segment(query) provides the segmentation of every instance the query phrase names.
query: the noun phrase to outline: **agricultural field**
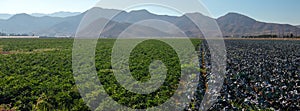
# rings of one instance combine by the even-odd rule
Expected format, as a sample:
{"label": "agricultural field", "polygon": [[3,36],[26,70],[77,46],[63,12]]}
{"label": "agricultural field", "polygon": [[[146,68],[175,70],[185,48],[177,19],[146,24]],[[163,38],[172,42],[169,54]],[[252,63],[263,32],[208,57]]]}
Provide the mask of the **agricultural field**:
{"label": "agricultural field", "polygon": [[223,108],[227,110],[237,110],[243,109],[258,110],[262,109],[269,110],[300,110],[300,40],[247,40],[227,40],[225,41],[227,49],[227,72],[223,87],[221,91],[221,95],[219,98],[219,102],[215,104],[214,108]]}
{"label": "agricultural field", "polygon": [[[0,104],[3,109],[30,110],[89,110],[89,109],[82,99],[77,87],[76,87],[72,69],[72,57],[73,39],[1,39],[0,42],[1,46],[0,73]],[[118,82],[113,77],[111,69],[111,53],[115,40],[113,39],[101,39],[98,43],[96,53],[96,68],[99,74],[99,78],[103,84],[107,92],[117,101],[121,104],[126,104],[130,107],[135,108],[143,108],[149,106],[155,106],[164,102],[171,96],[177,87],[178,79],[180,75],[180,64],[176,52],[169,46],[162,42],[155,40],[148,40],[139,45],[134,49],[130,58],[130,64],[133,76],[140,81],[147,81],[150,77],[148,73],[148,67],[141,67],[150,63],[152,59],[162,60],[169,70],[166,78],[169,82],[165,82],[157,93],[149,96],[139,95],[126,91],[119,85],[114,83]],[[90,92],[86,95],[89,97],[94,97],[98,94],[94,92]],[[141,102],[141,98],[154,98],[153,100]],[[200,40],[192,41],[195,46],[200,43]],[[84,84],[90,86],[96,85],[95,84]],[[94,107],[90,103],[89,106]],[[119,93],[114,93],[112,92],[121,92]]]}
{"label": "agricultural field", "polygon": [[[88,92],[83,98],[90,98],[86,105],[83,100],[75,83],[72,67],[72,57],[73,39],[0,39],[0,109],[25,110],[91,110],[88,106],[94,109],[105,109],[105,107],[111,107],[109,101],[105,104],[95,104],[99,93],[95,92]],[[224,84],[217,101],[209,110],[300,110],[300,47],[300,41],[262,40],[225,40],[227,51],[227,69]],[[154,60],[161,60],[167,68],[167,75],[166,80],[158,90],[148,95],[142,94],[135,94],[123,88],[114,77],[111,65],[111,52],[116,39],[99,39],[95,54],[96,68],[99,79],[103,85],[106,92],[118,103],[129,107],[138,109],[156,106],[165,102],[171,96],[178,87],[180,72],[184,67],[190,67],[190,61],[184,60],[186,64],[181,64],[176,52],[167,44],[161,41],[155,40],[148,40],[141,43],[130,52],[129,64],[132,75],[138,81],[147,81],[151,77],[148,71],[150,63]],[[205,90],[205,85],[199,81],[198,90],[194,96],[197,100],[189,105],[185,110],[196,110],[198,109]],[[195,50],[199,52],[202,41],[198,39],[192,39]],[[209,70],[209,63],[207,63],[207,69],[197,69],[196,74],[200,76],[200,80],[204,79],[201,74],[205,70]],[[83,84],[87,86],[94,86],[93,81],[89,84]],[[207,54],[205,59],[209,59],[211,55]],[[180,39],[171,41],[180,43]],[[185,44],[181,44],[183,48],[184,51]],[[201,53],[198,57],[201,58]]]}

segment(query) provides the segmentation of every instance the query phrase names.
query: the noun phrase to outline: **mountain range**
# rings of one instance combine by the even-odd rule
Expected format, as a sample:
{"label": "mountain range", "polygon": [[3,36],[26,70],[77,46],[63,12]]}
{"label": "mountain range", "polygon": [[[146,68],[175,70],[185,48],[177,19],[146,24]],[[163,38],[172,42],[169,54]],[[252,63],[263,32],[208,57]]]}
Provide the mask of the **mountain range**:
{"label": "mountain range", "polygon": [[[9,33],[16,33],[20,34],[24,33],[29,34],[33,34],[41,36],[57,37],[74,36],[81,20],[86,13],[87,12],[80,13],[62,12],[54,13],[50,15],[36,14],[18,14],[14,15],[8,19],[0,19],[0,32]],[[190,37],[197,37],[202,36],[201,31],[197,27],[187,16],[191,17],[195,17],[198,19],[208,19],[206,20],[214,19],[201,14],[202,13],[189,13],[179,16],[158,15],[151,13],[146,10],[140,10],[128,12],[113,9],[93,8],[88,11],[93,13],[102,14],[103,18],[100,19],[109,19],[105,17],[117,12],[121,12],[108,24],[102,36],[109,37],[116,37],[124,30],[135,23],[143,20],[152,19],[166,21],[173,24],[179,28],[185,34]],[[283,24],[269,23],[261,22],[244,15],[236,13],[229,13],[219,18],[215,19],[219,26],[224,36],[233,37],[237,37],[253,35],[261,35],[265,34],[276,35],[300,34],[300,29],[299,27],[287,24]],[[162,31],[146,25],[139,25],[132,29],[146,34],[158,36],[181,36],[176,33],[172,33],[172,31]],[[159,26],[161,24],[154,24]]]}
{"label": "mountain range", "polygon": [[[75,16],[81,14],[80,12],[71,12],[62,11],[53,13],[48,14],[40,13],[36,13],[28,14],[34,17],[42,17],[46,16],[53,17],[66,17]],[[0,19],[5,20],[10,18],[16,14],[7,14],[3,13],[1,14],[0,12]]]}

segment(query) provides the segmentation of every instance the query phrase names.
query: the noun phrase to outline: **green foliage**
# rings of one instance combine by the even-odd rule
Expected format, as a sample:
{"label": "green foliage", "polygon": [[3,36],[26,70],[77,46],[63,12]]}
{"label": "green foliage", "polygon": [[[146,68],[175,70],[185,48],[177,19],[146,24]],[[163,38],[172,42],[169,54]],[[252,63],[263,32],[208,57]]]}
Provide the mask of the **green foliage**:
{"label": "green foliage", "polygon": [[[72,64],[72,51],[73,39],[0,39],[0,47],[6,52],[17,52],[21,51],[23,53],[16,53],[0,54],[0,104],[4,105],[11,104],[11,107],[4,106],[9,109],[15,108],[17,110],[76,110],[80,111],[89,110],[88,106],[85,104],[77,88],[73,77]],[[100,81],[104,84],[105,91],[117,102],[133,108],[143,108],[155,106],[165,102],[169,97],[173,95],[178,83],[178,79],[180,75],[181,66],[176,52],[167,44],[157,40],[148,40],[137,46],[132,52],[130,58],[130,69],[135,80],[146,81],[151,77],[148,71],[150,63],[154,60],[160,60],[165,64],[168,69],[166,81],[157,91],[149,95],[135,94],[124,89],[116,80],[113,76],[111,64],[111,54],[115,39],[102,39],[98,41],[96,53],[96,68],[98,72]],[[93,101],[97,101],[100,90],[97,92],[88,92],[85,96],[88,98],[95,98],[91,101],[87,101],[88,105],[94,103]],[[200,40],[191,40],[196,47],[200,42]],[[84,85],[96,87],[92,82]],[[108,106],[101,106],[96,109],[102,109]],[[46,51],[44,49],[56,49]],[[184,67],[189,67],[186,63]],[[180,45],[184,47],[184,43]],[[94,104],[97,106],[100,104]]]}
{"label": "green foliage", "polygon": [[72,60],[71,51],[73,39],[0,39],[0,43],[5,51],[16,51],[18,50],[27,51],[39,49],[55,48],[59,50],[43,52],[31,53],[23,53],[3,55],[0,54],[0,104],[10,104],[18,110],[61,110],[65,109],[84,110],[88,110],[88,107],[83,103],[81,98],[76,88],[74,80],[73,81],[71,58]]}
{"label": "green foliage", "polygon": [[[185,64],[181,64],[177,55],[185,55],[180,53],[175,52],[172,47],[165,43],[157,40],[148,40],[143,42],[134,48],[130,54],[129,63],[131,73],[134,78],[139,81],[144,82],[148,81],[151,77],[149,73],[149,65],[155,60],[161,60],[168,69],[166,80],[162,86],[156,91],[150,94],[136,94],[127,90],[118,83],[113,74],[113,70],[111,64],[111,58],[112,50],[115,40],[113,39],[102,39],[98,41],[96,52],[96,70],[98,71],[99,79],[104,86],[104,91],[93,82],[83,84],[86,88],[84,97],[91,101],[84,102],[78,90],[73,76],[72,65],[72,53],[73,39],[0,39],[0,110],[20,110],[24,111],[33,110],[39,111],[50,110],[58,110],[65,111],[67,110],[82,111],[90,110],[88,106],[95,106],[94,109],[99,110],[113,107],[113,102],[106,99],[101,104],[96,102],[100,99],[102,92],[106,92],[116,101],[121,104],[134,108],[147,108],[159,105],[163,103],[173,95],[175,90],[178,86],[178,80],[181,69],[191,68],[195,67],[186,60]],[[246,109],[249,110],[263,110],[267,111],[272,109],[262,109],[254,105],[245,104],[241,101],[232,100],[230,104],[240,110]],[[196,109],[196,105],[200,103],[203,95],[200,91],[204,89],[201,87],[197,92],[199,100],[196,100],[190,104],[190,109]],[[197,39],[191,39],[196,51],[201,41]],[[90,87],[95,87],[100,90],[90,92]],[[184,50],[185,44],[178,44]],[[206,70],[198,68],[198,72],[202,72]],[[180,43],[180,40],[172,40],[173,42]]]}
{"label": "green foliage", "polygon": [[[174,93],[178,86],[179,81],[178,81],[181,73],[180,62],[178,57],[175,51],[171,47],[164,43],[160,41],[156,40],[149,40],[143,42],[137,46],[132,51],[130,57],[129,64],[131,73],[134,78],[139,81],[145,82],[151,78],[149,71],[149,66],[153,61],[157,60],[161,60],[167,67],[168,71],[168,75],[164,84],[156,91],[150,94],[136,94],[127,90],[121,86],[118,82],[115,78],[113,73],[110,72],[106,73],[100,73],[100,80],[104,87],[106,91],[113,99],[119,103],[127,106],[132,108],[136,108],[140,109],[159,105],[163,103],[171,97]],[[110,54],[104,54],[107,55],[112,55]],[[106,52],[109,53],[111,52]]]}

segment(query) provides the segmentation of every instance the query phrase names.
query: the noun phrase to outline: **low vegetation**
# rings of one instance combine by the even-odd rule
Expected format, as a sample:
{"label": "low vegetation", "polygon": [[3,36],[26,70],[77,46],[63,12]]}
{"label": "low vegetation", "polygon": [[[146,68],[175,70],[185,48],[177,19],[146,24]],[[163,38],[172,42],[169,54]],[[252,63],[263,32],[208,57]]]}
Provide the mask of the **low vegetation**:
{"label": "low vegetation", "polygon": [[[92,106],[93,101],[84,102],[79,92],[74,80],[72,66],[72,57],[73,39],[0,39],[0,46],[1,52],[10,52],[10,54],[0,54],[0,110],[76,110],[80,111],[91,110],[87,105]],[[226,44],[229,50],[227,71],[228,71],[223,88],[217,102],[210,110],[267,110],[289,108],[297,108],[297,101],[299,107],[300,99],[295,100],[300,97],[298,93],[288,97],[282,97],[290,102],[282,105],[280,100],[277,105],[277,101],[281,95],[268,97],[268,94],[290,94],[285,90],[294,91],[299,85],[299,74],[299,55],[296,48],[300,46],[298,41],[281,41],[273,42],[264,41],[258,42],[250,41],[226,40]],[[177,54],[169,45],[157,40],[147,40],[137,46],[130,55],[130,69],[136,80],[142,81],[146,81],[150,78],[148,70],[151,60],[161,59],[168,69],[166,81],[160,89],[150,95],[135,94],[124,89],[120,84],[116,84],[116,80],[113,76],[110,58],[112,48],[116,39],[102,39],[98,41],[96,53],[96,67],[99,79],[104,85],[105,91],[117,102],[132,108],[145,108],[155,106],[165,102],[173,93],[177,86],[181,68],[189,66],[188,64],[179,65],[179,60]],[[196,110],[199,106],[203,92],[198,90],[195,98],[199,99],[190,104],[186,110]],[[268,81],[269,77],[285,80],[283,85],[273,81]],[[192,42],[197,50],[201,40],[193,39]],[[107,103],[101,105],[97,104],[94,106],[99,106],[101,110],[111,104]],[[265,62],[274,59],[278,60],[279,65],[274,66],[273,62]],[[90,97],[96,97],[98,93],[93,92],[86,94]],[[274,86],[275,92],[269,91],[268,84]],[[267,76],[265,72],[270,72],[275,69],[272,75]],[[199,83],[199,90],[203,90],[203,84]],[[264,86],[255,86],[255,83],[262,84]],[[289,56],[279,52],[288,52]],[[85,84],[93,87],[96,84]],[[203,71],[207,69],[199,69],[199,73]],[[280,88],[285,86],[287,86],[286,90]],[[262,65],[263,63],[273,66]],[[263,67],[265,71],[259,70]],[[293,83],[298,82],[298,86]],[[250,100],[247,95],[251,95]],[[261,91],[255,91],[256,88]],[[254,100],[259,99],[257,103]],[[257,58],[253,58],[256,54]],[[273,56],[268,55],[273,53]],[[244,85],[249,84],[254,86]]]}

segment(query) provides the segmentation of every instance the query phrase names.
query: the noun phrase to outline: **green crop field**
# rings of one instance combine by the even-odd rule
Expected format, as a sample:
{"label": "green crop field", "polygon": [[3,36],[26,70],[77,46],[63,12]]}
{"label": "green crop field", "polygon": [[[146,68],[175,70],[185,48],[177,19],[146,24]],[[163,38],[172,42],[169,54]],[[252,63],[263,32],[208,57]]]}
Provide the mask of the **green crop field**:
{"label": "green crop field", "polygon": [[[72,57],[73,39],[0,39],[1,48],[0,61],[0,104],[3,109],[28,110],[87,110],[89,109],[82,99],[75,84],[72,68]],[[102,39],[98,41],[96,53],[96,68],[98,72],[99,78],[108,94],[117,102],[133,108],[143,108],[155,106],[164,103],[174,92],[178,86],[178,81],[179,79],[181,66],[176,52],[167,44],[158,40],[146,40],[133,49],[130,56],[130,69],[134,78],[140,81],[146,81],[152,77],[148,73],[150,63],[154,60],[161,60],[166,66],[168,70],[166,81],[157,91],[149,95],[137,94],[128,91],[118,84],[116,84],[116,80],[113,76],[111,64],[111,54],[115,39]],[[94,97],[98,97],[95,92],[89,92],[87,95]],[[198,40],[192,40],[194,45],[197,46],[202,41]],[[181,40],[173,40],[175,43]],[[85,84],[92,86],[95,84]]]}

